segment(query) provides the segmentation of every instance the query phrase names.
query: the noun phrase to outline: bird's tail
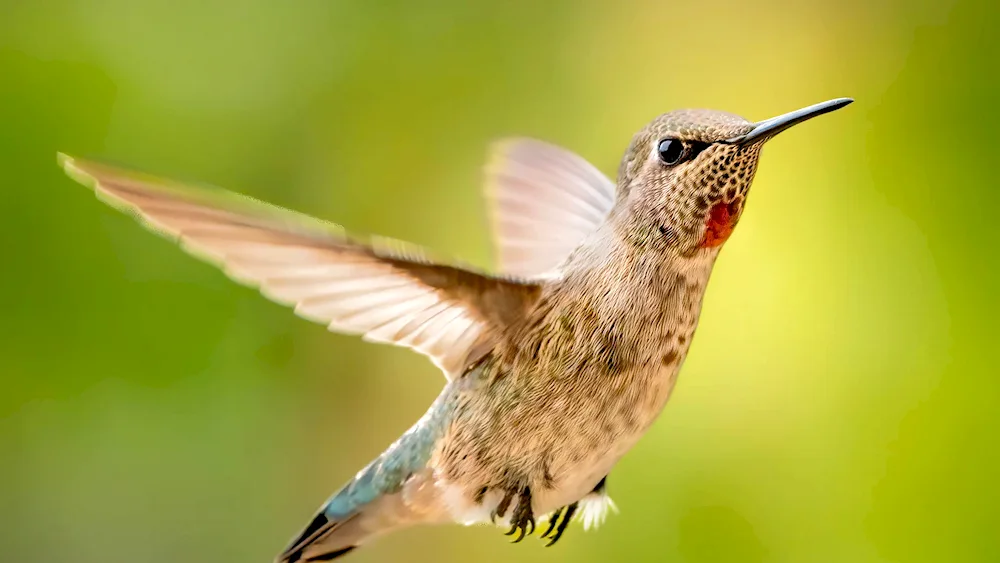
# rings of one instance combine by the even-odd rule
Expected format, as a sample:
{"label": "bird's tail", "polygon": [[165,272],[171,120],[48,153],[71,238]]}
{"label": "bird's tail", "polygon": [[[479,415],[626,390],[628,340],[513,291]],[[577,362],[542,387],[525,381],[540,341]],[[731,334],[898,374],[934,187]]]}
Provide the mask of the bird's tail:
{"label": "bird's tail", "polygon": [[415,524],[432,522],[436,520],[435,501],[427,496],[429,474],[419,473],[410,475],[397,486],[387,488],[377,487],[371,478],[377,469],[377,464],[373,464],[335,495],[319,510],[310,523],[277,558],[277,563],[301,563],[333,560],[352,551],[361,545],[384,533]]}
{"label": "bird's tail", "polygon": [[446,521],[448,512],[441,499],[431,469],[426,465],[444,424],[440,418],[451,415],[449,409],[432,407],[428,414],[331,498],[318,512],[309,524],[277,559],[277,563],[290,563],[331,560],[346,554],[379,535],[408,525]]}
{"label": "bird's tail", "polygon": [[303,563],[317,561],[330,561],[348,553],[377,536],[399,528],[418,523],[419,518],[404,502],[402,493],[383,495],[362,506],[357,507],[352,513],[341,517],[331,517],[328,503],[315,516],[309,524],[276,560],[281,563]]}

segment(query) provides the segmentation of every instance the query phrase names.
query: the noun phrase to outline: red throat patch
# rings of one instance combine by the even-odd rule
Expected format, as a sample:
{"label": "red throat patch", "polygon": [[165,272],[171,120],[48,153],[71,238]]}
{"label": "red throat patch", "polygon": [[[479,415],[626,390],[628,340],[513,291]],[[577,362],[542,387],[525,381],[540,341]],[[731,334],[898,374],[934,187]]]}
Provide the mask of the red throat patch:
{"label": "red throat patch", "polygon": [[720,246],[729,238],[735,226],[737,208],[735,204],[719,203],[712,208],[706,221],[706,229],[704,237],[699,245],[702,248],[708,248]]}

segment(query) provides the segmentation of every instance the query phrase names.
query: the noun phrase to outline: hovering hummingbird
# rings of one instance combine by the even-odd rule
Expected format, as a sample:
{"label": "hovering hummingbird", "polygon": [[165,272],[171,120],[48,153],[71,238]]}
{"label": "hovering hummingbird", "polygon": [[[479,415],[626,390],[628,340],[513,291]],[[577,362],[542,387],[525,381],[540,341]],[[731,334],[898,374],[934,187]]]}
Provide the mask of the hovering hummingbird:
{"label": "hovering hummingbird", "polygon": [[315,517],[276,559],[281,562],[333,560],[387,532],[411,525],[450,522],[500,524],[518,541],[545,522],[541,536],[554,544],[575,517],[588,525],[599,523],[614,506],[606,491],[606,475],[657,418],[670,395],[697,326],[703,295],[715,260],[741,217],[763,143],[791,126],[850,104],[842,97],[757,123],[717,110],[678,110],[659,116],[633,136],[613,182],[578,155],[539,141],[518,138],[497,144],[487,171],[487,196],[491,203],[500,273],[495,275],[430,259],[424,251],[385,240],[350,237],[332,225],[221,190],[197,190],[60,154],[60,162],[70,176],[95,190],[99,198],[134,215],[150,229],[179,242],[184,249],[218,265],[235,280],[256,286],[269,298],[294,306],[296,314],[369,339],[409,347],[430,357],[448,379],[443,391],[417,423],[322,505]]}

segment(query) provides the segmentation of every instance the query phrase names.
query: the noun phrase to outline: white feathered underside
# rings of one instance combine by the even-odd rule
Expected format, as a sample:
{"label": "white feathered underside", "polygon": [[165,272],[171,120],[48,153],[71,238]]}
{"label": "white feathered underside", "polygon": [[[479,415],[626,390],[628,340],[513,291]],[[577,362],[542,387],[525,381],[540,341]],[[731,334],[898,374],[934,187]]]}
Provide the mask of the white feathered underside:
{"label": "white feathered underside", "polygon": [[605,493],[591,493],[584,497],[580,502],[576,519],[582,522],[585,530],[595,529],[604,523],[610,512],[618,513],[618,509],[616,505],[610,497]]}
{"label": "white feathered underside", "polygon": [[531,139],[512,139],[496,144],[486,169],[486,196],[490,204],[499,269],[508,274],[525,277],[535,277],[551,272],[589,235],[604,221],[614,204],[615,184],[582,157],[554,145]]}

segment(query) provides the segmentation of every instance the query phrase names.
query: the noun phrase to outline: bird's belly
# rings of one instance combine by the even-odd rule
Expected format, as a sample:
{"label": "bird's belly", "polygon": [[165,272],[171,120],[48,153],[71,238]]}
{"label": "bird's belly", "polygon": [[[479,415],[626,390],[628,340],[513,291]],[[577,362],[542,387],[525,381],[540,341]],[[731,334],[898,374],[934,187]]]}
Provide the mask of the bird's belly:
{"label": "bird's belly", "polygon": [[[465,411],[467,418],[452,426],[432,464],[437,471],[442,494],[449,511],[457,521],[467,523],[491,521],[490,514],[507,491],[530,487],[533,514],[541,516],[583,499],[637,442],[657,417],[668,399],[678,367],[644,364],[607,381],[607,386],[597,391],[580,379],[566,376],[562,381],[564,388],[552,383],[543,389],[522,390],[516,401],[470,402]],[[511,389],[496,389],[497,396],[515,396]]]}
{"label": "bird's belly", "polygon": [[533,507],[536,514],[545,514],[578,501],[593,491],[599,482],[606,477],[617,463],[637,442],[640,435],[636,435],[633,439],[619,439],[609,451],[597,452],[590,458],[564,472],[557,487],[549,488],[539,488],[533,499]]}
{"label": "bird's belly", "polygon": [[549,462],[551,486],[540,483],[535,489],[533,505],[537,514],[544,514],[577,501],[589,494],[627,452],[632,449],[657,418],[668,400],[677,372],[672,369],[670,373],[644,373],[641,378],[642,384],[627,389],[600,408],[567,416],[569,432],[562,433],[562,437],[544,445],[546,452],[552,452]]}

